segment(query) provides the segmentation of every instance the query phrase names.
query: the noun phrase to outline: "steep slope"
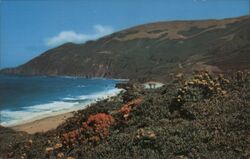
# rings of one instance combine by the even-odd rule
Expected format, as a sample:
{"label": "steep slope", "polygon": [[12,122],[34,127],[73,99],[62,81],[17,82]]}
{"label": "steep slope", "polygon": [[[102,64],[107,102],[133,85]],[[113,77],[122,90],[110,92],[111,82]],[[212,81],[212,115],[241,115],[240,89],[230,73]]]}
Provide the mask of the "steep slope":
{"label": "steep slope", "polygon": [[244,17],[220,20],[184,21],[161,22],[148,24],[135,27],[124,30],[99,39],[95,41],[89,41],[84,44],[79,44],[67,43],[56,48],[49,50],[25,64],[15,68],[2,70],[6,73],[10,73],[36,75],[68,75],[94,77],[133,78],[147,79],[158,78],[166,78],[170,72],[181,71],[190,71],[198,69],[207,69],[218,72],[233,69],[249,69],[250,53],[249,55],[250,45],[250,15]]}

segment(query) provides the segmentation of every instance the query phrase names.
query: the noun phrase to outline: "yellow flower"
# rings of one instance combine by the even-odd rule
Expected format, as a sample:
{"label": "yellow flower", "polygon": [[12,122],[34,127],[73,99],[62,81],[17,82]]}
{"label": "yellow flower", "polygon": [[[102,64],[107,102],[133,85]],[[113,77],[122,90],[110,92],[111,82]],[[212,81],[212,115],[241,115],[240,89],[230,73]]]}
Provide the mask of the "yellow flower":
{"label": "yellow flower", "polygon": [[188,82],[189,85],[194,85],[194,82]]}

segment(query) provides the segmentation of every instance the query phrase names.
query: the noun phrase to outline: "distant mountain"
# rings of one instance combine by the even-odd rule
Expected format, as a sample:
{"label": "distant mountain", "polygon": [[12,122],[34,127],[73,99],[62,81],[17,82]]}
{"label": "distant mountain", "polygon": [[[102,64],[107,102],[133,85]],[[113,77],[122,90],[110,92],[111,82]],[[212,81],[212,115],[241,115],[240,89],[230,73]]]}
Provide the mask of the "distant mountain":
{"label": "distant mountain", "polygon": [[3,69],[2,72],[7,73],[35,75],[65,75],[95,77],[103,77],[139,79],[145,79],[166,78],[171,72],[182,71],[188,71],[190,72],[194,70],[205,69],[216,72],[240,69],[250,69],[250,16],[220,20],[177,21],[152,23],[138,26],[114,33],[108,36],[99,39],[95,41],[89,41],[84,44],[79,44],[67,43],[56,48],[47,51],[23,65],[16,68]]}

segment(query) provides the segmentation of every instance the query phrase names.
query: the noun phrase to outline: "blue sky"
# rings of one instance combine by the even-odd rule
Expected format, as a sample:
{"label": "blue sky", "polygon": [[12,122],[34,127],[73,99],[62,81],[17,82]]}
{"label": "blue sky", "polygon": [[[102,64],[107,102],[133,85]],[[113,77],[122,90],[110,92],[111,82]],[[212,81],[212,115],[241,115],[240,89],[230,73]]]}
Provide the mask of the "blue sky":
{"label": "blue sky", "polygon": [[0,0],[0,55],[0,68],[17,66],[24,63],[45,51],[51,48],[58,46],[63,43],[70,41],[77,43],[83,43],[87,40],[93,39],[136,25],[151,22],[160,21],[179,20],[202,19],[219,19],[231,17],[235,17],[245,15],[249,15],[250,11],[250,0],[122,0],[47,0]]}

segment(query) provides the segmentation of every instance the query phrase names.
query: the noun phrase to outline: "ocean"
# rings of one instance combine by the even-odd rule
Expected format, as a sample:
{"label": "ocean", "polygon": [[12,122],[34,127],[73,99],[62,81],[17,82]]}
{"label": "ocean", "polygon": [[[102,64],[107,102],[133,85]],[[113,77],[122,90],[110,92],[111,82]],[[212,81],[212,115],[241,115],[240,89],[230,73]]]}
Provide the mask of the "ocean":
{"label": "ocean", "polygon": [[57,77],[35,76],[14,76],[0,75],[0,124],[4,126],[12,126],[47,117],[75,110],[83,109],[86,105],[108,97],[109,96],[113,96],[117,94],[122,90],[115,88],[115,84],[120,82],[122,80],[100,79],[89,79],[77,77]]}

